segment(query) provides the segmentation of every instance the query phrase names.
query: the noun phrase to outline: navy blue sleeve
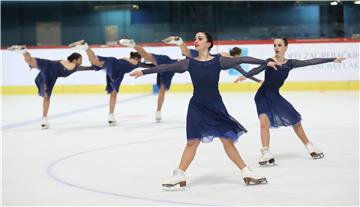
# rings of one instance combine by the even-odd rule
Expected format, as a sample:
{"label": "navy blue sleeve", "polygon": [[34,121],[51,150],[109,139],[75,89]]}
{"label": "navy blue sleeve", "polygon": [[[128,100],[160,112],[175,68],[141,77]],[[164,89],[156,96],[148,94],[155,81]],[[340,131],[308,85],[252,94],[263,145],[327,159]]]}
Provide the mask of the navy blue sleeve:
{"label": "navy blue sleeve", "polygon": [[[235,65],[233,68],[235,69],[243,75],[245,76],[246,75],[246,71],[239,65]],[[248,78],[256,82],[260,82],[260,80],[254,77],[250,77]]]}
{"label": "navy blue sleeve", "polygon": [[263,71],[267,68],[267,65],[265,64],[263,65],[261,65],[255,68],[254,68],[244,75],[246,78],[249,78],[253,76],[258,74],[259,73]]}
{"label": "navy blue sleeve", "polygon": [[164,64],[153,67],[149,69],[142,70],[142,71],[144,75],[149,74],[156,73],[169,72],[175,72],[182,73],[188,70],[189,64],[189,59],[185,59],[183,60],[182,60],[172,64]]}
{"label": "navy blue sleeve", "polygon": [[332,62],[337,59],[335,58],[313,58],[315,59],[303,60],[298,60],[294,59],[290,61],[292,61],[292,68],[304,67],[306,66],[320,64],[331,62]]}
{"label": "navy blue sleeve", "polygon": [[270,61],[266,60],[263,60],[247,56],[237,57],[225,57],[221,56],[219,57],[220,63],[220,65],[222,69],[227,69],[239,64],[243,63],[254,64],[266,64]]}
{"label": "navy blue sleeve", "polygon": [[78,66],[74,69],[77,71],[88,71],[92,70],[96,71],[98,67],[90,66]]}

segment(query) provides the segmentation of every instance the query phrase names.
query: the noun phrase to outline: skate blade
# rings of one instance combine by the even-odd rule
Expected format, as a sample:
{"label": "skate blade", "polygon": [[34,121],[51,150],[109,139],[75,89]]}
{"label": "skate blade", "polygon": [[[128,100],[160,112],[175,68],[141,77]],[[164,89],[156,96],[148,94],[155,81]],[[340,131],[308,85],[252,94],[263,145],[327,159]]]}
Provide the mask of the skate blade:
{"label": "skate blade", "polygon": [[266,178],[254,179],[255,178],[245,177],[244,180],[245,184],[248,185],[254,185],[263,184],[267,184],[268,182]]}
{"label": "skate blade", "polygon": [[277,166],[276,162],[275,164],[275,159],[269,159],[271,160],[267,161],[258,162],[261,167],[266,167]]}
{"label": "skate blade", "polygon": [[179,185],[181,187],[185,187],[186,185],[186,181],[182,181],[174,184],[162,184],[163,187],[173,187]]}
{"label": "skate blade", "polygon": [[169,191],[178,191],[185,190],[186,185],[186,181],[184,181],[174,184],[162,184],[163,189]]}
{"label": "skate blade", "polygon": [[109,126],[116,126],[116,122],[110,121],[108,122]]}
{"label": "skate blade", "polygon": [[162,42],[167,43],[168,43],[174,39],[171,35],[170,37],[168,37],[162,40]]}
{"label": "skate blade", "polygon": [[48,129],[50,127],[48,125],[42,124],[41,127],[41,129]]}
{"label": "skate blade", "polygon": [[84,45],[85,43],[85,41],[84,40],[80,40],[75,42],[74,42],[68,45],[68,46],[72,48],[73,47],[80,45]]}
{"label": "skate blade", "polygon": [[313,159],[320,159],[324,157],[324,154],[322,153],[318,154],[314,152],[310,154]]}
{"label": "skate blade", "polygon": [[26,46],[24,45],[14,45],[12,46],[7,48],[7,50],[12,51],[18,50],[22,50],[26,49]]}

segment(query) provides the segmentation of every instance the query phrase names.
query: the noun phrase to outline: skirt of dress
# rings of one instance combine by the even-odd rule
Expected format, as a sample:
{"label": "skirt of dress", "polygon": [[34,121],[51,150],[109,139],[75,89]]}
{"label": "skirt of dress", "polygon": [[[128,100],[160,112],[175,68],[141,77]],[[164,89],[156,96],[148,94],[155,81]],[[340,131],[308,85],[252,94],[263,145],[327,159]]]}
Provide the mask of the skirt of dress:
{"label": "skirt of dress", "polygon": [[230,139],[235,143],[241,135],[248,131],[236,120],[228,113],[221,99],[210,102],[202,102],[192,98],[190,101],[188,108],[187,117],[186,130],[187,128],[187,140],[199,139],[203,142],[211,142],[215,138],[223,138]]}
{"label": "skirt of dress", "polygon": [[161,73],[158,73],[157,76],[157,86],[159,89],[162,83],[165,86],[166,90],[169,90],[171,85],[171,82],[174,75],[174,72],[165,72]]}
{"label": "skirt of dress", "polygon": [[45,94],[50,97],[52,93],[52,91],[57,79],[59,76],[60,70],[63,70],[63,65],[59,62],[38,58],[35,58],[38,68],[40,71],[38,75],[36,76],[35,81],[36,85],[38,89],[38,94],[44,98]]}
{"label": "skirt of dress", "polygon": [[258,115],[265,114],[269,117],[271,127],[275,128],[283,126],[291,126],[296,124],[301,121],[301,116],[295,109],[286,99],[281,96],[279,92],[275,91],[276,92],[270,91],[258,92],[255,97],[255,101]]}

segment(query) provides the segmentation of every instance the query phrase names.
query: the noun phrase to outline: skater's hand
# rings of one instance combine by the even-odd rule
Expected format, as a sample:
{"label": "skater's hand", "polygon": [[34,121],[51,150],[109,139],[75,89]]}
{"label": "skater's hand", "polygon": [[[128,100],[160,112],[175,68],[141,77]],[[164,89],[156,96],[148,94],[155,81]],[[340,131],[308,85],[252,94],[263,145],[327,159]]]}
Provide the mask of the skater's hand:
{"label": "skater's hand", "polygon": [[247,78],[245,76],[241,76],[237,78],[234,82],[235,83],[237,83],[241,81],[243,81]]}
{"label": "skater's hand", "polygon": [[343,61],[347,58],[339,57],[338,57],[333,61],[336,63],[342,63],[342,61]]}
{"label": "skater's hand", "polygon": [[274,68],[276,70],[277,70],[276,66],[280,66],[283,64],[276,62],[271,61],[267,63],[267,66]]}
{"label": "skater's hand", "polygon": [[129,74],[131,75],[129,76],[132,76],[136,78],[143,76],[143,72],[140,70],[135,70]]}

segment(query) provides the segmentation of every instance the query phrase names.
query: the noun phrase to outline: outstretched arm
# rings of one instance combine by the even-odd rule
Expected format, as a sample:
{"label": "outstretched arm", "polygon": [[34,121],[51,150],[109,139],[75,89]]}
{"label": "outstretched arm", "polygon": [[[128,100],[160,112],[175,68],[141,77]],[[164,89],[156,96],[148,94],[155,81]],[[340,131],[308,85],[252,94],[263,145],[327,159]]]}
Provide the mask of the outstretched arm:
{"label": "outstretched arm", "polygon": [[[235,65],[233,68],[235,69],[243,75],[245,76],[247,73],[240,65]],[[262,81],[254,77],[249,76],[251,77],[247,77],[250,79],[254,81],[259,83],[260,82]]]}
{"label": "outstretched arm", "polygon": [[[233,82],[237,83],[237,82],[245,80],[247,78],[251,79],[251,77],[261,72],[266,69],[267,65],[263,64],[265,65],[261,65],[255,68],[254,68],[247,73],[242,76],[239,77]],[[259,82],[261,82],[260,80]]]}
{"label": "outstretched arm", "polygon": [[258,74],[266,69],[267,65],[263,64],[265,65],[261,65],[252,69],[244,75],[244,77],[249,78],[253,76]]}
{"label": "outstretched arm", "polygon": [[243,63],[256,64],[267,64],[272,62],[265,60],[263,60],[247,56],[237,57],[225,57],[221,56],[220,59],[220,65],[222,69],[227,69],[239,64]]}
{"label": "outstretched arm", "polygon": [[313,58],[315,59],[303,60],[292,60],[292,68],[304,67],[306,66],[320,64],[331,62],[336,62],[340,63],[346,58]]}
{"label": "outstretched arm", "polygon": [[141,62],[139,65],[139,67],[144,68],[151,68],[157,66],[153,64],[149,64],[147,63]]}
{"label": "outstretched arm", "polygon": [[86,71],[97,70],[95,67],[91,66],[77,66],[76,69],[78,71]]}
{"label": "outstretched arm", "polygon": [[136,70],[130,73],[130,76],[134,76],[136,78],[145,75],[155,73],[170,72],[168,71],[181,73],[187,71],[189,66],[189,60],[187,59],[183,59],[185,60],[182,60],[172,64],[166,64],[158,65],[158,66],[143,70]]}

